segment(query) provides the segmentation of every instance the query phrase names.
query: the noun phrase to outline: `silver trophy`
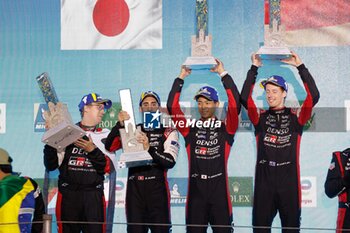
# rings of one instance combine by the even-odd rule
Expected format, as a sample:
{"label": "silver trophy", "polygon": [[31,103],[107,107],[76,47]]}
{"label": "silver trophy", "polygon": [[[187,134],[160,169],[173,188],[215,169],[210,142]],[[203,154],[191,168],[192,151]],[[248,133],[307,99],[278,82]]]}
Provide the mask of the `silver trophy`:
{"label": "silver trophy", "polygon": [[207,0],[196,0],[196,17],[197,23],[196,25],[197,31],[196,35],[193,35],[191,41],[192,41],[191,52],[191,57],[187,57],[187,58],[183,65],[193,70],[198,70],[211,69],[217,64],[214,58],[211,53],[212,49],[212,36],[208,32],[208,7]]}
{"label": "silver trophy", "polygon": [[59,151],[65,150],[65,147],[71,144],[81,137],[85,135],[85,132],[79,127],[73,123],[66,104],[59,102],[57,96],[50,79],[47,73],[42,73],[44,74],[39,75],[36,79],[42,92],[46,102],[48,105],[49,111],[44,111],[44,117],[46,124],[47,130],[44,134],[42,138],[42,142],[51,146],[55,148]]}
{"label": "silver trophy", "polygon": [[265,18],[270,20],[264,20],[269,22],[264,25],[264,46],[260,47],[257,53],[262,59],[271,60],[278,60],[287,58],[292,55],[284,40],[285,36],[285,28],[281,21],[281,10],[280,8],[281,0],[265,0],[266,3],[265,6],[267,8],[265,11]]}
{"label": "silver trophy", "polygon": [[123,152],[120,157],[118,164],[118,168],[126,168],[131,167],[142,166],[151,164],[153,160],[150,154],[143,148],[143,144],[139,143],[136,138],[137,134],[141,132],[141,126],[136,127],[134,116],[130,89],[123,89],[119,91],[121,102],[122,110],[127,112],[131,119],[124,121],[125,128],[119,130],[121,135]]}

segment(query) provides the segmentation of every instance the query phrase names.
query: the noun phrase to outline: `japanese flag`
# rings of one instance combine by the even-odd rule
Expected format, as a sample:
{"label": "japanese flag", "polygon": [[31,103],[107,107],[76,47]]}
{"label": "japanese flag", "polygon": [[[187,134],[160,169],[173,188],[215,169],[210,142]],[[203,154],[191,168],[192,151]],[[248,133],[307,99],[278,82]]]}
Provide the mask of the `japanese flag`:
{"label": "japanese flag", "polygon": [[162,49],[162,0],[61,0],[61,50],[109,49]]}
{"label": "japanese flag", "polygon": [[291,46],[329,46],[350,45],[350,0],[281,0],[281,21],[286,29],[286,35],[285,42]]}

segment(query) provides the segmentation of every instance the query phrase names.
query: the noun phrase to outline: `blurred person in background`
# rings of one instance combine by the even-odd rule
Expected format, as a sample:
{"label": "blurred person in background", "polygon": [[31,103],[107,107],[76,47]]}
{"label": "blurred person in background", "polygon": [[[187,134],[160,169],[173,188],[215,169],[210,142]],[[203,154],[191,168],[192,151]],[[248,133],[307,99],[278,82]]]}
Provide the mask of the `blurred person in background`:
{"label": "blurred person in background", "polygon": [[[12,159],[6,150],[0,148],[0,233],[18,233],[22,232],[41,233],[43,228],[43,215],[45,212],[45,207],[40,189],[37,183],[33,179],[26,177],[20,177],[18,173],[13,172],[12,167]],[[33,222],[39,222],[37,223],[32,223]]]}
{"label": "blurred person in background", "polygon": [[336,225],[337,231],[335,232],[340,233],[344,230],[350,231],[350,148],[346,149],[347,150],[333,152],[332,157],[331,163],[329,167],[327,176],[325,184],[325,192],[328,197],[331,198],[338,196],[338,213]]}

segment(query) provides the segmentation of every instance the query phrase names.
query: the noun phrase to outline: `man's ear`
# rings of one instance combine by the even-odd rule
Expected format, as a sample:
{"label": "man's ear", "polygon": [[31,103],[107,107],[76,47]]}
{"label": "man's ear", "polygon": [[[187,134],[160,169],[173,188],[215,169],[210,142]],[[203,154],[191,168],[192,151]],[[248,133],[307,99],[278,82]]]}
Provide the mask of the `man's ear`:
{"label": "man's ear", "polygon": [[86,105],[83,107],[83,115],[85,115],[88,111],[89,113],[90,107],[91,106]]}
{"label": "man's ear", "polygon": [[139,111],[142,112],[142,108],[140,107],[139,106]]}
{"label": "man's ear", "polygon": [[218,108],[220,104],[220,102],[218,101],[216,102],[215,103],[215,107]]}
{"label": "man's ear", "polygon": [[287,94],[287,93],[284,89],[283,93],[283,97],[286,98]]}

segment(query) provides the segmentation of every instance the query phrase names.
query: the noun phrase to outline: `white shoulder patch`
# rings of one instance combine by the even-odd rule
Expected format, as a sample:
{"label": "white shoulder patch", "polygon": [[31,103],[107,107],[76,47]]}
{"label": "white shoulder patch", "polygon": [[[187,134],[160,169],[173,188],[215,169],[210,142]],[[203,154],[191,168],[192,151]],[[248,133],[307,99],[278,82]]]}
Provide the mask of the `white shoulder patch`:
{"label": "white shoulder patch", "polygon": [[177,130],[173,130],[168,136],[165,142],[164,143],[164,152],[167,153],[171,154],[175,162],[177,159],[178,155],[180,146],[178,140],[178,134]]}

